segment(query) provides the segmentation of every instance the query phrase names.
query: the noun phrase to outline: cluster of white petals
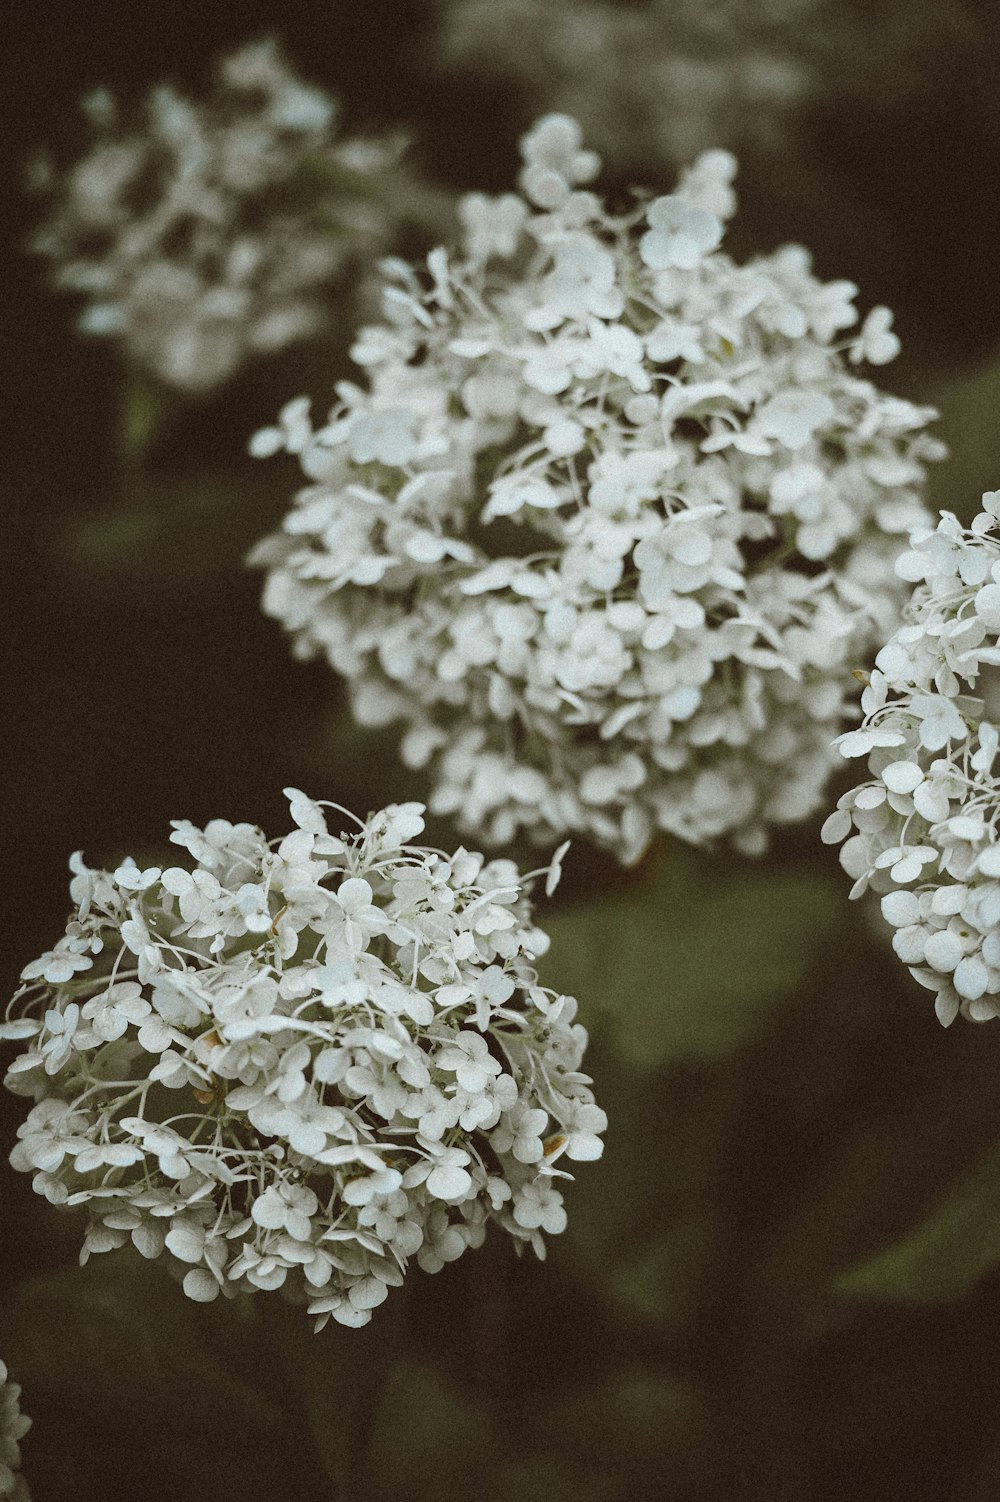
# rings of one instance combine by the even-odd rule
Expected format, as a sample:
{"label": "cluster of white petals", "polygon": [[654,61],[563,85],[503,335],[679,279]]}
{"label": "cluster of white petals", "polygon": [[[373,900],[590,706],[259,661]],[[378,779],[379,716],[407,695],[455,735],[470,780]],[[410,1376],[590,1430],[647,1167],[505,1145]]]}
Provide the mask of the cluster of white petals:
{"label": "cluster of white petals", "polygon": [[[34,1100],[10,1159],[54,1205],[86,1206],[89,1219],[81,1258],[130,1243],[147,1259],[167,1254],[193,1300],[280,1288],[324,1324],[365,1325],[413,1257],[431,1273],[482,1242],[489,1220],[544,1255],[543,1232],[559,1233],[567,1223],[558,1181],[571,1177],[556,1161],[597,1159],[606,1121],[580,1068],[587,1039],[572,999],[540,986],[533,963],[549,942],[532,922],[526,883],[513,864],[460,849],[450,856],[408,843],[423,830],[421,804],[393,805],[341,835],[330,833],[323,806],[288,788],[295,830],[271,843],[251,824],[175,822],[171,839],[193,855],[195,866],[140,869],[128,859],[112,874],[71,860],[74,914],[55,948],[28,966],[0,1036],[27,1042],[5,1077],[9,1089]],[[548,869],[547,891],[559,877],[558,855]]]}
{"label": "cluster of white petals", "polygon": [[858,330],[851,282],[820,283],[797,245],[740,265],[718,249],[733,201],[734,158],[718,150],[698,158],[673,193],[618,216],[584,187],[600,168],[572,119],[548,115],[524,138],[521,193],[463,199],[464,244],[454,256],[434,250],[423,276],[401,262],[387,262],[386,323],[362,330],[353,352],[367,385],[340,382],[329,418],[314,429],[307,399],[296,399],[251,444],[253,454],[295,453],[308,480],[279,532],[253,554],[268,569],[263,608],[286,625],[301,656],[322,654],[349,683],[355,717],[369,726],[403,721],[402,755],[410,766],[430,766],[433,808],[490,843],[581,831],[631,861],[660,827],[697,843],[725,835],[750,852],[763,850],[769,826],[803,818],[819,803],[853,686],[849,671],[893,628],[904,593],[891,568],[909,529],[926,515],[919,497],[925,462],[942,450],[923,430],[931,412],[882,393],[854,367],[891,360],[898,346],[887,310],[876,307]]}
{"label": "cluster of white petals", "polygon": [[31,1419],[21,1412],[20,1401],[21,1387],[17,1384],[8,1380],[8,1371],[5,1363],[0,1360],[0,1498],[8,1502],[31,1502],[30,1491],[20,1471],[21,1460],[20,1441],[31,1426]]}
{"label": "cluster of white petals", "polygon": [[844,840],[840,861],[854,881],[852,897],[870,888],[881,895],[882,914],[894,930],[893,947],[917,981],[936,994],[936,1011],[945,1026],[960,1014],[981,1022],[1000,1015],[1000,781],[996,762],[1000,729],[1000,491],[983,495],[983,510],[966,529],[951,513],[943,513],[936,528],[918,529],[896,567],[901,577],[916,586],[903,623],[879,653],[862,699],[863,725],[839,739],[845,757],[867,757],[871,779],[844,796],[823,829],[829,843]]}
{"label": "cluster of white petals", "polygon": [[247,361],[318,333],[330,318],[330,284],[385,250],[394,224],[393,192],[402,180],[400,139],[336,139],[334,102],[322,90],[306,85],[292,72],[273,40],[248,44],[220,62],[215,91],[206,102],[194,103],[169,86],[157,87],[147,99],[144,120],[136,127],[121,125],[113,98],[102,89],[85,101],[96,137],[87,155],[55,181],[40,180],[52,191],[52,212],[33,245],[53,262],[55,285],[86,297],[79,327],[87,333],[119,338],[133,361],[173,387],[196,393],[216,387]]}

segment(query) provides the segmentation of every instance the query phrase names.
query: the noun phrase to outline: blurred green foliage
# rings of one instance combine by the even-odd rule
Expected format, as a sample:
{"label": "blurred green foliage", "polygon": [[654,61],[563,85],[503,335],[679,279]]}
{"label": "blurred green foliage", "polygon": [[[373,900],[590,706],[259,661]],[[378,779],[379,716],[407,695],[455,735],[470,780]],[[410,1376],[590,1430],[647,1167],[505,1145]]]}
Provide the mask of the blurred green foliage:
{"label": "blurred green foliage", "polygon": [[833,1284],[834,1290],[848,1297],[878,1300],[929,1302],[966,1296],[984,1276],[1000,1266],[1000,1147],[994,1146],[957,1178],[909,1232],[873,1256],[839,1274]]}
{"label": "blurred green foliage", "polygon": [[600,892],[545,921],[553,943],[545,968],[547,983],[570,994],[587,997],[587,1019],[609,1028],[622,1059],[640,1069],[680,1060],[726,1056],[766,1029],[775,1011],[806,989],[846,921],[836,870],[784,869],[724,860],[674,844],[647,857],[651,870],[642,873],[633,887],[610,899]]}
{"label": "blurred green foliage", "polygon": [[938,429],[949,446],[949,457],[932,469],[929,500],[936,508],[954,511],[964,522],[972,519],[983,491],[996,489],[1000,483],[1000,363],[991,362],[949,380],[932,382],[928,399],[939,409]]}

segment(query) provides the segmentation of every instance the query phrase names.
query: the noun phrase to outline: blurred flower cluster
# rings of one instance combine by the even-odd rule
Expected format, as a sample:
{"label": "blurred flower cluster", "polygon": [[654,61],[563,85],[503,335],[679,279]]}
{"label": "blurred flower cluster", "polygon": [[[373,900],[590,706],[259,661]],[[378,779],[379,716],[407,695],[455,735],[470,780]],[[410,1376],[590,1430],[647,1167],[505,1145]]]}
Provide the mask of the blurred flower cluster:
{"label": "blurred flower cluster", "polygon": [[292,632],[299,655],[323,654],[349,682],[355,716],[368,725],[404,721],[403,760],[432,767],[432,808],[494,843],[525,832],[543,841],[577,829],[631,862],[660,828],[697,843],[731,835],[742,850],[761,852],[770,825],[802,819],[818,805],[834,756],[830,745],[850,707],[850,669],[893,629],[904,592],[891,567],[910,527],[923,519],[924,461],[944,452],[923,430],[933,411],[882,393],[854,367],[891,360],[898,347],[887,309],[875,307],[858,330],[852,282],[820,283],[798,245],[739,265],[718,248],[733,204],[734,158],[721,151],[700,156],[672,193],[618,216],[583,186],[600,167],[571,119],[547,116],[523,140],[522,194],[468,195],[460,205],[465,241],[456,255],[433,251],[425,275],[392,262],[383,324],[363,329],[352,352],[368,384],[339,383],[337,404],[316,430],[301,398],[252,441],[254,454],[297,453],[308,481],[278,533],[252,555],[268,572],[263,606]]}
{"label": "blurred flower cluster", "polygon": [[[89,870],[74,856],[71,891],[77,910],[54,949],[29,965],[2,1037],[31,1040],[6,1074],[8,1088],[35,1101],[12,1155],[14,1168],[34,1173],[34,1187],[56,1205],[86,1205],[90,1217],[82,1257],[131,1242],[148,1259],[167,1253],[194,1300],[279,1287],[318,1318],[360,1327],[402,1277],[410,1256],[432,1273],[481,1242],[490,1219],[544,1256],[543,1232],[559,1233],[567,1222],[557,1181],[570,1177],[555,1162],[598,1158],[605,1120],[580,1069],[586,1038],[572,1000],[540,986],[533,966],[549,942],[532,921],[526,885],[515,866],[460,849],[451,857],[407,843],[423,830],[420,804],[393,805],[343,835],[332,835],[322,806],[289,788],[294,832],[270,844],[252,824],[176,822],[171,838],[195,856],[195,868],[140,869],[129,859],[113,873]],[[547,871],[550,891],[559,875],[558,856]]]}
{"label": "blurred flower cluster", "polygon": [[601,0],[464,0],[443,7],[439,47],[446,62],[520,79],[533,97],[577,118],[610,162],[662,162],[668,169],[709,147],[742,143],[755,134],[771,140],[784,134],[788,115],[815,86],[814,73],[800,39],[804,22],[813,20],[825,0],[731,0],[707,5],[696,0],[654,0],[629,6]]}
{"label": "blurred flower cluster", "polygon": [[23,1477],[19,1474],[21,1461],[19,1442],[31,1427],[31,1419],[21,1413],[19,1401],[21,1390],[19,1385],[8,1380],[8,1371],[5,1363],[0,1360],[0,1497],[7,1502],[31,1502],[29,1489]]}
{"label": "blurred flower cluster", "polygon": [[847,757],[867,756],[872,778],[844,796],[824,827],[824,838],[832,843],[845,839],[840,861],[855,881],[852,896],[870,887],[882,894],[882,913],[894,930],[893,947],[918,982],[935,993],[937,1014],[946,1025],[959,1014],[980,1022],[1000,1015],[1000,783],[996,768],[1000,714],[1000,492],[989,492],[969,529],[945,512],[936,527],[917,530],[896,567],[902,578],[916,584],[903,624],[878,654],[863,698],[864,724],[840,738],[840,750]]}
{"label": "blurred flower cluster", "polygon": [[194,394],[212,390],[250,359],[318,334],[331,317],[331,287],[347,274],[366,273],[391,240],[411,179],[401,163],[402,137],[337,140],[335,101],[297,78],[272,40],[247,44],[220,62],[215,90],[203,104],[190,101],[168,85],[152,90],[140,125],[122,125],[114,99],[102,89],[85,101],[96,138],[88,154],[61,176],[41,165],[37,177],[52,199],[50,217],[34,239],[34,248],[52,262],[55,285],[86,298],[79,326],[87,333],[121,339],[130,359],[169,385]]}

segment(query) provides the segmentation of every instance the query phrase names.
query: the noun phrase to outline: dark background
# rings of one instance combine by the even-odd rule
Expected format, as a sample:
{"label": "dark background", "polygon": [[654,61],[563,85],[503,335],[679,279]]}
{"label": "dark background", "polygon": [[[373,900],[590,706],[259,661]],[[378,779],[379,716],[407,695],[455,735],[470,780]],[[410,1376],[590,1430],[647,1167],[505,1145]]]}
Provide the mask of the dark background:
{"label": "dark background", "polygon": [[[939,1029],[926,996],[910,983],[809,828],[783,836],[763,868],[668,850],[629,877],[579,849],[559,906],[564,958],[610,892],[624,939],[600,992],[580,999],[596,1036],[589,1064],[611,1119],[607,1156],[569,1192],[570,1226],[543,1266],[517,1262],[499,1236],[432,1281],[416,1270],[366,1331],[310,1335],[305,1318],[190,1307],[155,1268],[107,1259],[73,1272],[80,1230],[33,1195],[27,1179],[2,1169],[2,1346],[36,1426],[23,1445],[35,1499],[331,1497],[349,1473],[352,1496],[612,1500],[637,1493],[695,1499],[993,1499],[1000,1490],[1000,1428],[993,1383],[1000,1326],[1000,1177],[963,1188],[997,1138],[1000,1027]],[[113,347],[76,337],[69,302],[48,290],[44,265],[21,250],[40,210],[18,187],[22,163],[42,144],[67,163],[84,148],[79,96],[105,83],[129,106],[163,78],[202,93],[215,54],[274,30],[303,74],[340,94],[347,128],[406,124],[422,169],[446,187],[503,190],[516,172],[516,137],[533,115],[523,91],[498,79],[435,71],[430,39],[435,7],[407,0],[31,6],[15,0],[2,75],[12,184],[6,192],[4,526],[6,825],[3,987],[63,929],[69,851],[82,848],[93,864],[161,850],[170,817],[250,819],[283,830],[285,783],[365,809],[411,791],[390,749],[351,731],[324,666],[291,664],[282,634],[258,612],[259,581],[240,562],[248,546],[279,519],[295,484],[294,465],[253,466],[245,439],[301,389],[322,400],[341,371],[292,354],[254,368],[203,405],[177,405],[137,475],[124,469],[118,444],[124,375]],[[1000,109],[997,104],[1000,6],[941,3],[958,17],[905,99],[829,100],[801,120],[809,191],[762,156],[745,161],[734,244],[744,253],[796,238],[814,249],[820,274],[857,280],[863,306],[886,300],[895,310],[905,356],[879,378],[899,392],[939,401],[953,457],[933,478],[933,502],[971,515],[980,489],[1000,485]],[[951,1194],[936,1254],[868,1286],[835,1279],[917,1225]],[[3,1098],[3,1139],[11,1142],[24,1103]]]}

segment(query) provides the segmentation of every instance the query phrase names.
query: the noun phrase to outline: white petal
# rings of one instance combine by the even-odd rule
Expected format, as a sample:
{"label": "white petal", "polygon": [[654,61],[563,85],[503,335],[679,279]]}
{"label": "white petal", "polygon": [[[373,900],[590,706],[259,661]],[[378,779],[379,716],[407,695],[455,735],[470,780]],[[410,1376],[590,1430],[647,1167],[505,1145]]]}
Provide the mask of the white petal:
{"label": "white petal", "polygon": [[953,983],[956,990],[964,999],[972,1001],[978,1000],[988,988],[989,976],[987,968],[978,955],[970,955],[963,959],[954,970]]}
{"label": "white petal", "polygon": [[942,973],[953,971],[962,959],[964,952],[961,940],[949,930],[943,929],[930,935],[925,946],[925,958],[928,965]]}
{"label": "white petal", "polygon": [[924,779],[924,772],[916,763],[906,760],[891,763],[882,770],[881,779],[890,791],[899,794],[907,794],[913,792]]}
{"label": "white petal", "polygon": [[208,1270],[203,1268],[195,1268],[186,1274],[183,1281],[183,1290],[188,1297],[199,1302],[210,1302],[215,1300],[219,1293],[219,1285],[216,1280]]}

